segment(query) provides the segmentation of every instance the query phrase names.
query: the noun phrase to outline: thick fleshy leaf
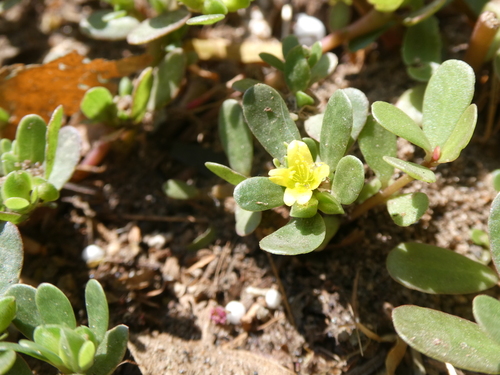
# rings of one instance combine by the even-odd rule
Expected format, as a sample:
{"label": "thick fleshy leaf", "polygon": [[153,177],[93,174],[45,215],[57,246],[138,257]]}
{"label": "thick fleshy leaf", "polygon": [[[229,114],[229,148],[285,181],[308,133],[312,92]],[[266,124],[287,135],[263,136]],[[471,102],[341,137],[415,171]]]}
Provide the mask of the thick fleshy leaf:
{"label": "thick fleshy leaf", "polygon": [[8,174],[4,180],[1,187],[2,197],[4,201],[10,198],[22,198],[26,200],[30,200],[30,195],[32,188],[32,184],[31,175],[25,171],[22,170],[18,171],[14,171]]}
{"label": "thick fleshy leaf", "polygon": [[297,45],[288,52],[284,66],[284,75],[286,83],[292,92],[302,91],[307,90],[311,76],[311,70],[307,61],[304,49],[301,45]]}
{"label": "thick fleshy leaf", "polygon": [[397,307],[392,313],[392,317],[395,328],[400,337],[412,347],[430,357],[440,361],[450,363],[456,367],[463,369],[482,372],[490,374],[500,374],[500,345],[486,335],[477,324],[461,318],[431,309],[409,305]]}
{"label": "thick fleshy leaf", "polygon": [[164,13],[156,17],[144,20],[141,24],[130,32],[127,37],[128,44],[137,45],[148,43],[154,40],[162,37],[182,27],[191,16],[189,12],[186,8],[180,8],[175,11]]}
{"label": "thick fleshy leaf", "polygon": [[349,99],[343,90],[337,90],[330,98],[327,105],[323,119],[320,137],[320,154],[321,160],[330,166],[330,172],[333,173],[336,169],[339,162],[346,152],[350,137],[353,124],[353,108]]}
{"label": "thick fleshy leaf", "polygon": [[253,177],[245,180],[236,186],[234,193],[234,198],[239,206],[245,210],[254,212],[267,210],[284,205],[283,196],[284,198],[284,188],[274,183],[268,177]]}
{"label": "thick fleshy leaf", "polygon": [[322,55],[322,47],[321,42],[317,41],[309,48],[308,66],[309,65],[312,69],[320,59]]}
{"label": "thick fleshy leaf", "polygon": [[295,94],[296,104],[298,108],[300,108],[304,106],[310,106],[314,105],[315,102],[313,98],[309,95],[302,91],[297,91]]}
{"label": "thick fleshy leaf", "polygon": [[441,155],[438,161],[442,163],[450,162],[458,158],[462,150],[467,146],[471,139],[477,122],[477,108],[475,104],[471,104],[464,112],[458,121],[452,133],[441,149]]}
{"label": "thick fleshy leaf", "polygon": [[31,370],[27,364],[21,356],[17,355],[16,356],[16,360],[13,366],[3,375],[31,375],[33,374]]}
{"label": "thick fleshy leaf", "polygon": [[300,45],[298,39],[295,35],[289,35],[283,39],[282,42],[282,53],[286,60],[287,54],[295,47]]}
{"label": "thick fleshy leaf", "polygon": [[92,341],[85,341],[83,345],[80,348],[78,355],[78,367],[82,370],[80,371],[85,371],[93,365],[94,361],[94,357],[96,348]]}
{"label": "thick fleshy leaf", "polygon": [[63,325],[72,329],[76,328],[76,320],[74,312],[70,302],[63,292],[52,284],[47,283],[43,283],[37,288],[36,295],[36,305],[44,324],[56,324]]}
{"label": "thick fleshy leaf", "polygon": [[89,119],[93,121],[100,122],[113,123],[117,117],[117,109],[116,105],[113,101],[113,96],[107,88],[103,87],[93,87],[86,92],[81,102],[80,107],[83,114]]}
{"label": "thick fleshy leaf", "polygon": [[323,242],[326,232],[325,222],[320,214],[316,214],[314,217],[305,219],[301,218],[292,218],[288,224],[262,239],[259,244],[262,249],[274,254],[281,255],[296,255],[310,252],[318,248]]}
{"label": "thick fleshy leaf", "polygon": [[106,296],[102,287],[98,281],[91,279],[87,284],[85,291],[85,301],[88,319],[88,326],[94,334],[99,343],[103,340],[109,324],[109,311]]}
{"label": "thick fleshy leaf", "polygon": [[26,199],[17,197],[10,197],[12,198],[4,199],[3,203],[7,209],[17,212],[22,213],[26,213],[26,209],[28,209],[30,205],[30,201]]}
{"label": "thick fleshy leaf", "polygon": [[[424,21],[429,17],[433,15],[438,11],[446,4],[447,4],[447,0],[433,0],[426,5],[419,7],[406,16],[403,20],[403,25],[409,27],[417,24]],[[474,0],[464,0],[470,8],[474,11],[473,8],[478,6],[481,7],[487,1],[483,0],[478,2]]]}
{"label": "thick fleshy leaf", "polygon": [[0,335],[5,331],[15,317],[16,313],[16,307],[15,298],[11,296],[0,297]]}
{"label": "thick fleshy leaf", "polygon": [[206,247],[216,239],[217,235],[217,233],[215,229],[212,225],[209,225],[207,229],[202,233],[197,236],[187,247],[187,250],[192,251],[200,250],[201,249]]}
{"label": "thick fleshy leaf", "polygon": [[358,89],[354,88],[347,88],[343,90],[349,99],[351,103],[353,110],[353,125],[351,130],[351,134],[348,146],[348,149],[358,138],[358,137],[366,123],[369,111],[369,102],[366,96],[363,92]]}
{"label": "thick fleshy leaf", "polygon": [[0,350],[0,374],[6,374],[13,366],[16,360],[16,354],[17,353],[12,350],[5,350],[7,351]]}
{"label": "thick fleshy leaf", "polygon": [[62,124],[63,112],[63,106],[58,106],[53,113],[47,127],[45,158],[44,164],[45,168],[44,174],[46,179],[50,176],[55,162],[59,133]]}
{"label": "thick fleshy leaf", "polygon": [[241,182],[245,180],[247,177],[233,170],[226,166],[216,163],[212,162],[208,162],[204,164],[209,170],[219,177],[223,179],[229,183],[233,185],[237,185]]}
{"label": "thick fleshy leaf", "polygon": [[361,152],[368,166],[373,170],[380,181],[382,187],[386,187],[394,172],[394,167],[385,162],[383,158],[385,156],[395,157],[397,152],[397,143],[396,136],[381,126],[378,122],[374,120],[370,115],[362,131],[359,135],[358,142]]}
{"label": "thick fleshy leaf", "polygon": [[253,158],[253,142],[252,135],[245,120],[241,106],[235,99],[226,99],[223,103],[220,109],[218,122],[220,139],[224,150],[228,158],[230,167],[234,170],[246,176],[250,175]]}
{"label": "thick fleshy leaf", "polygon": [[253,134],[270,155],[284,163],[284,159],[286,155],[287,149],[286,143],[301,139],[300,134],[294,122],[291,118],[287,106],[277,91],[269,86],[262,84],[257,84],[247,90],[244,95],[243,100],[243,111],[248,125]]}
{"label": "thick fleshy leaf", "polygon": [[429,200],[426,194],[419,192],[406,194],[387,200],[387,209],[393,220],[397,225],[405,227],[417,222],[421,218],[428,208],[429,204]]}
{"label": "thick fleshy leaf", "polygon": [[332,193],[339,199],[341,203],[347,205],[353,203],[359,195],[364,185],[364,169],[363,164],[359,159],[351,155],[349,155],[344,157],[339,161],[332,185]]}
{"label": "thick fleshy leaf", "polygon": [[396,168],[406,173],[415,179],[430,183],[436,182],[436,177],[433,171],[421,165],[414,163],[387,156],[382,157],[387,163]]}
{"label": "thick fleshy leaf", "polygon": [[35,328],[43,323],[43,322],[35,302],[36,289],[30,286],[23,284],[16,284],[9,288],[5,295],[15,297],[17,309],[16,317],[13,322],[17,329],[25,336],[29,339],[33,339],[33,332]]}
{"label": "thick fleshy leaf", "polygon": [[134,122],[139,123],[142,119],[147,111],[147,107],[151,93],[153,85],[153,71],[152,67],[148,67],[142,71],[138,78],[138,82],[132,94],[132,100],[131,117]]}
{"label": "thick fleshy leaf", "polygon": [[80,158],[81,148],[81,138],[78,130],[71,126],[64,126],[59,132],[58,144],[53,169],[48,180],[56,189],[60,190],[65,183],[70,179]]}
{"label": "thick fleshy leaf", "polygon": [[319,142],[320,140],[321,131],[323,122],[324,114],[320,113],[321,114],[317,114],[310,117],[304,121],[304,127],[307,134],[313,139]]}
{"label": "thick fleshy leaf", "polygon": [[464,112],[470,104],[474,93],[475,75],[473,70],[467,63],[457,60],[448,60],[443,63],[429,81],[424,97],[423,108],[423,131],[430,143],[432,151],[437,146],[443,147],[445,143],[451,135],[457,123]]}
{"label": "thick fleshy leaf", "polygon": [[240,207],[236,204],[235,211],[235,219],[236,223],[235,227],[236,233],[240,236],[246,236],[253,233],[260,223],[262,218],[262,212],[253,212],[245,210]]}
{"label": "thick fleshy leaf", "polygon": [[494,170],[491,174],[492,178],[493,187],[496,191],[500,191],[500,169],[496,169],[498,170]]}
{"label": "thick fleshy leaf", "polygon": [[302,205],[296,202],[291,206],[290,215],[291,217],[296,218],[310,218],[316,215],[318,208],[318,200],[313,196],[306,204]]}
{"label": "thick fleshy leaf", "polygon": [[329,215],[342,214],[345,212],[340,202],[331,194],[327,192],[323,192],[315,191],[313,196],[318,200],[318,209],[323,212]]}
{"label": "thick fleshy leaf", "polygon": [[338,57],[334,54],[330,52],[326,52],[328,53],[323,54],[319,60],[311,69],[311,73],[309,85],[311,85],[316,82],[326,78],[333,73],[338,64]]}
{"label": "thick fleshy leaf", "polygon": [[498,277],[495,272],[488,267],[450,250],[430,245],[419,243],[401,243],[389,253],[387,260],[387,268],[391,277],[408,288],[431,294],[457,294],[476,293],[494,286],[498,281]]}
{"label": "thick fleshy leaf", "polygon": [[407,90],[401,95],[396,103],[396,107],[400,109],[408,115],[413,121],[421,126],[422,120],[423,100],[426,88],[426,84],[419,84]]}
{"label": "thick fleshy leaf", "polygon": [[271,66],[281,71],[284,71],[285,67],[285,66],[284,62],[274,55],[273,55],[269,53],[263,52],[259,54],[259,57],[265,62]]}
{"label": "thick fleshy leaf", "polygon": [[395,106],[388,103],[378,101],[372,104],[372,113],[376,121],[383,127],[389,131],[399,136],[420,147],[429,153],[433,150],[429,141],[420,127],[404,112]]}
{"label": "thick fleshy leaf", "polygon": [[318,251],[322,250],[327,246],[330,241],[336,234],[340,228],[341,223],[341,219],[337,216],[332,215],[328,215],[323,217],[323,219],[325,223],[326,232],[325,233],[325,237],[322,243],[316,250]]}
{"label": "thick fleshy leaf", "polygon": [[376,10],[382,12],[392,12],[396,10],[403,2],[403,0],[368,0],[369,3],[373,4]]}
{"label": "thick fleshy leaf", "polygon": [[45,156],[45,150],[47,126],[44,120],[38,115],[27,115],[22,118],[17,128],[16,135],[16,140],[14,144],[14,152],[18,157],[20,161],[26,161],[28,160],[33,164],[38,162],[43,163]]}
{"label": "thick fleshy leaf", "polygon": [[94,364],[87,372],[87,374],[98,375],[110,375],[122,360],[127,347],[128,337],[128,327],[123,325],[119,325],[107,332],[103,340],[97,349],[95,356],[95,360]]}
{"label": "thick fleshy leaf", "polygon": [[131,16],[125,16],[108,20],[106,18],[116,12],[109,10],[98,10],[93,12],[88,18],[83,18],[80,22],[80,29],[82,33],[93,39],[113,41],[126,39],[128,34],[140,24],[139,20]]}
{"label": "thick fleshy leaf", "polygon": [[500,346],[500,321],[497,319],[500,315],[500,301],[489,296],[483,295],[476,296],[473,301],[473,311],[474,317],[477,323],[484,332]]}
{"label": "thick fleshy leaf", "polygon": [[186,22],[186,24],[191,25],[210,25],[215,23],[225,18],[225,14],[207,14],[198,16],[190,18]]}
{"label": "thick fleshy leaf", "polygon": [[164,193],[170,198],[182,200],[192,199],[199,195],[198,189],[194,186],[188,184],[184,181],[176,179],[169,179],[163,184],[162,188]]}
{"label": "thick fleshy leaf", "polygon": [[433,72],[433,67],[437,67],[441,60],[442,49],[440,32],[437,17],[431,17],[413,26],[406,28],[402,50],[403,60],[407,67],[409,75],[416,80],[425,82],[429,80]]}
{"label": "thick fleshy leaf", "polygon": [[181,84],[184,78],[184,74],[186,63],[186,57],[184,52],[181,48],[177,48],[166,54],[166,55],[154,70],[154,79],[148,106],[149,110],[159,109],[165,106],[175,98],[180,90]]}
{"label": "thick fleshy leaf", "polygon": [[492,204],[488,221],[488,225],[490,241],[490,249],[493,261],[498,272],[500,269],[500,193],[495,198]]}
{"label": "thick fleshy leaf", "polygon": [[0,296],[4,295],[8,288],[17,283],[18,283],[23,261],[23,246],[20,234],[16,226],[9,222],[0,222]]}
{"label": "thick fleshy leaf", "polygon": [[241,80],[235,81],[232,85],[232,89],[243,93],[251,87],[262,82],[257,80],[249,78],[246,78]]}

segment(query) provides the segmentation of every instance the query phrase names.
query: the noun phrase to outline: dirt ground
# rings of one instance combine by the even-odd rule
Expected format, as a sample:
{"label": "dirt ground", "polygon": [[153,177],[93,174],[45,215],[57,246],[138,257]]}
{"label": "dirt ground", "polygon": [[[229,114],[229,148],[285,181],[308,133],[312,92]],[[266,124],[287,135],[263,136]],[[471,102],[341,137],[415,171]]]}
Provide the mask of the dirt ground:
{"label": "dirt ground", "polygon": [[[208,90],[217,84],[190,71],[179,98],[162,112],[163,120],[157,128],[145,123],[130,145],[116,141],[103,164],[103,170],[82,181],[67,184],[56,207],[39,209],[20,229],[25,240],[26,254],[22,280],[33,285],[49,281],[62,289],[73,303],[82,323],[86,323],[82,289],[89,277],[99,279],[108,295],[112,324],[124,323],[130,327],[131,335],[126,362],[115,372],[122,375],[205,374],[343,374],[356,375],[385,374],[384,361],[393,344],[394,330],[390,317],[392,307],[409,303],[438,309],[472,320],[471,303],[474,296],[434,296],[412,291],[391,280],[385,268],[385,258],[391,249],[403,241],[423,242],[448,248],[479,260],[484,256],[484,250],[470,241],[471,228],[486,229],[489,206],[495,195],[489,173],[500,166],[496,136],[484,144],[474,140],[457,161],[438,168],[436,184],[412,183],[404,191],[424,191],[430,198],[430,209],[419,222],[405,229],[395,226],[384,207],[378,207],[354,222],[344,222],[340,231],[324,251],[294,257],[272,256],[259,249],[258,234],[242,238],[234,232],[233,198],[219,200],[208,194],[214,185],[223,183],[202,166],[206,160],[226,163],[217,135],[217,110],[227,91],[216,91],[203,107],[189,112],[185,105],[190,90]],[[38,63],[53,47],[75,49],[89,57],[113,59],[143,52],[122,42],[96,42],[81,35],[76,24],[89,7],[98,7],[96,1],[27,1],[0,20],[0,62],[4,65],[16,63]],[[342,47],[335,50],[341,62],[333,75],[313,89],[323,106],[337,88],[354,87],[363,91],[369,99],[393,102],[413,84],[406,73],[398,51],[375,43],[362,54],[350,54]],[[471,29],[465,18],[452,9],[439,13],[446,58],[462,58]],[[213,309],[238,299],[248,308],[260,305],[255,318],[245,325],[215,324]],[[269,70],[260,65],[244,65],[233,60],[201,61],[199,67],[218,74],[224,83],[240,73],[263,77]],[[186,201],[167,199],[161,185],[171,177],[189,181],[204,192],[203,198]],[[248,292],[248,287],[281,289],[287,302],[276,309],[266,309],[262,299]],[[240,21],[232,19],[212,30],[193,28],[189,35],[236,37]],[[83,248],[95,243],[107,251],[104,261],[90,269],[81,258]],[[200,249],[190,250],[189,245],[210,226],[216,238]],[[422,357],[427,374],[447,374],[444,364]],[[389,342],[378,342],[356,329],[356,320]],[[396,374],[412,374],[412,355],[409,351]],[[258,161],[269,162],[265,153],[257,148],[254,173],[264,173]],[[264,229],[277,226],[275,213],[264,217]],[[476,135],[484,133],[486,108],[482,108]],[[476,98],[484,97],[489,85],[477,84]],[[414,149],[402,143],[404,158],[412,160]],[[36,374],[57,374],[52,368],[40,366]],[[322,15],[326,2],[306,10]],[[296,11],[307,9],[298,1],[293,3]],[[499,297],[498,287],[485,293]],[[75,116],[70,122],[77,125],[82,117]]]}

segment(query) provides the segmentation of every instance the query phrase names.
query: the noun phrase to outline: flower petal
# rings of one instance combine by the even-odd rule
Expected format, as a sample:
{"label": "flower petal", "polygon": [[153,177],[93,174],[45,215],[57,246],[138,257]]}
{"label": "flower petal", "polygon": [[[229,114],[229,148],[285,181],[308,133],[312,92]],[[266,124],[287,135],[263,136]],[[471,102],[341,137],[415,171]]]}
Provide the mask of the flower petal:
{"label": "flower petal", "polygon": [[316,189],[321,183],[325,178],[327,178],[330,172],[330,169],[328,165],[324,163],[317,163],[315,167],[313,174],[314,174],[314,180],[312,184],[311,185],[311,189]]}
{"label": "flower petal", "polygon": [[287,149],[288,163],[288,167],[291,168],[301,164],[312,165],[314,162],[310,151],[306,143],[300,141],[294,140],[289,144]]}
{"label": "flower petal", "polygon": [[294,173],[293,171],[288,168],[276,168],[278,169],[273,169],[268,172],[270,180],[274,183],[282,186],[289,187],[294,187],[294,183],[292,179],[291,178]]}
{"label": "flower petal", "polygon": [[298,189],[288,188],[285,190],[284,197],[284,202],[287,206],[291,206],[296,202],[303,205],[307,203],[311,199],[312,195],[312,191],[310,190]]}

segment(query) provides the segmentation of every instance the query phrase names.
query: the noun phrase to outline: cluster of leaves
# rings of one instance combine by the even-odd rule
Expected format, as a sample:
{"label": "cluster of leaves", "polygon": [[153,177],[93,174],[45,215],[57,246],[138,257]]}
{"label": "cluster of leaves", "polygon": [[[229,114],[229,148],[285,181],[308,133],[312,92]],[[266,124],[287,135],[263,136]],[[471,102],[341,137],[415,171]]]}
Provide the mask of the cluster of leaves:
{"label": "cluster of leaves", "polygon": [[71,176],[80,157],[81,143],[79,133],[73,128],[68,126],[61,128],[63,113],[62,107],[57,107],[48,125],[37,115],[30,115],[23,117],[18,126],[15,140],[4,139],[0,140],[0,174],[4,177],[0,179],[1,189],[0,220],[10,221],[14,223],[18,223],[26,219],[29,213],[40,204],[56,200],[59,196],[59,191]]}
{"label": "cluster of leaves", "polygon": [[[106,40],[120,40],[125,39],[132,45],[146,44],[164,37],[180,29],[185,25],[209,25],[224,19],[226,14],[249,6],[251,0],[185,0],[179,1],[186,6],[182,6],[172,9],[170,1],[162,0],[149,0],[150,4],[158,16],[146,18],[136,9],[134,0],[106,0],[114,9],[95,11],[88,17],[81,21],[80,28],[85,34],[95,39]],[[203,14],[199,16],[191,17],[190,11]]]}
{"label": "cluster of leaves", "polygon": [[[89,280],[85,292],[86,304],[89,326],[77,326],[75,316],[69,300],[58,288],[50,284],[44,283],[37,288],[22,284],[18,284],[22,261],[23,248],[19,233],[14,225],[8,222],[0,224],[0,259],[1,263],[0,284],[0,374],[13,375],[32,375],[31,371],[26,363],[16,352],[25,354],[53,365],[63,374],[81,374],[110,375],[121,361],[124,355],[128,338],[128,327],[120,325],[108,331],[109,317],[107,301],[101,285],[95,280]],[[7,336],[6,329],[12,324],[27,338],[15,343],[3,341]]]}
{"label": "cluster of leaves", "polygon": [[181,48],[174,48],[166,54],[155,68],[149,67],[142,71],[134,86],[128,77],[124,77],[120,82],[118,95],[114,97],[106,87],[95,87],[88,90],[85,94],[80,105],[82,113],[93,122],[101,122],[113,126],[124,126],[130,123],[135,124],[140,123],[148,111],[154,111],[167,105],[178,93],[182,82],[187,61],[187,56]]}

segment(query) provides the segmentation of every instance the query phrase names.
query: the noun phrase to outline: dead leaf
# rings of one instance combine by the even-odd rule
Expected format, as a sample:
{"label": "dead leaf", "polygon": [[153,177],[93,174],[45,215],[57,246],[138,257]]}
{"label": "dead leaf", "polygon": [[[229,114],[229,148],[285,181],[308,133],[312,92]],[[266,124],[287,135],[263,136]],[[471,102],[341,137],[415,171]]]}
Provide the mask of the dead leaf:
{"label": "dead leaf", "polygon": [[104,86],[111,90],[115,89],[116,83],[110,79],[126,76],[146,67],[151,62],[151,56],[147,55],[133,56],[118,60],[107,60],[101,59],[89,60],[75,52],[71,52],[63,57],[42,65],[28,65],[18,64],[4,67],[0,69],[0,107],[6,110],[11,116],[10,122],[14,125],[18,123],[22,117],[28,114],[37,114],[48,121],[53,110],[59,105],[63,105],[65,114],[72,115],[78,111],[82,97],[89,88],[97,86]]}

